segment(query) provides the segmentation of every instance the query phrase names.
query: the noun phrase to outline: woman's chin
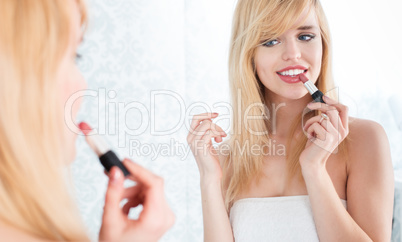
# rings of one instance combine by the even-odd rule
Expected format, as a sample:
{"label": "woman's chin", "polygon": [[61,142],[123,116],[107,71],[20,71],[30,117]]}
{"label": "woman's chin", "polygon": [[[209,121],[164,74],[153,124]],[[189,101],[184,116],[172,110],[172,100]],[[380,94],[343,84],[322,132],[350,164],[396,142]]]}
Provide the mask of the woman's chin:
{"label": "woman's chin", "polygon": [[302,101],[306,100],[310,98],[311,100],[311,96],[308,93],[304,92],[299,92],[297,93],[287,93],[284,95],[280,95],[283,102],[287,102]]}
{"label": "woman's chin", "polygon": [[267,94],[270,96],[269,99],[277,100],[280,102],[290,102],[307,99],[310,98],[307,96],[310,96],[308,92],[303,86],[299,87],[287,88],[281,88],[277,90],[273,91],[268,89],[269,90]]}

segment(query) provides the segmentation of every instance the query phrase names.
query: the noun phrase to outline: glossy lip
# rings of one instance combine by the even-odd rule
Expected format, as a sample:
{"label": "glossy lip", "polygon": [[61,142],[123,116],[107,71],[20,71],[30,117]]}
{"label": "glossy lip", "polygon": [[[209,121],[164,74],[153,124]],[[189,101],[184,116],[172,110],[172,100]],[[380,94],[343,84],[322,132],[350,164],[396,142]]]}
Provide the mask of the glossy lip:
{"label": "glossy lip", "polygon": [[306,72],[297,75],[291,76],[286,76],[280,75],[278,72],[277,74],[281,80],[287,83],[293,84],[296,83],[301,82],[299,78],[299,77],[301,74],[305,74],[309,71],[307,70],[304,71]]}
{"label": "glossy lip", "polygon": [[293,69],[298,69],[305,70],[306,72],[307,68],[305,67],[300,65],[296,65],[294,66],[289,66],[281,70],[277,71],[277,73],[282,72]]}

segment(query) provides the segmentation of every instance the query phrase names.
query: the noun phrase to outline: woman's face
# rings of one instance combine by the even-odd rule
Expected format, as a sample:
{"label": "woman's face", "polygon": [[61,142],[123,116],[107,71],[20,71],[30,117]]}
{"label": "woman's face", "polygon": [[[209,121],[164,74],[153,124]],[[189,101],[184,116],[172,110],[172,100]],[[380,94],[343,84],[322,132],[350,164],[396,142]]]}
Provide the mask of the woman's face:
{"label": "woman's face", "polygon": [[75,157],[75,143],[78,133],[80,132],[76,125],[71,125],[71,121],[76,122],[76,117],[82,102],[81,98],[75,98],[71,96],[80,90],[86,89],[86,82],[79,70],[76,63],[77,53],[76,55],[77,48],[81,42],[82,38],[81,21],[81,15],[76,0],[67,0],[71,5],[72,10],[73,8],[71,21],[72,21],[70,33],[71,33],[69,44],[68,48],[63,57],[60,66],[58,78],[60,84],[59,89],[64,117],[64,137],[65,137],[63,150],[67,156],[66,160],[71,163]]}
{"label": "woman's face", "polygon": [[309,12],[307,7],[293,26],[301,26],[297,28],[293,27],[282,34],[275,39],[264,42],[261,46],[257,47],[256,51],[255,60],[256,70],[259,78],[265,87],[269,98],[285,101],[290,99],[294,100],[302,98],[308,93],[302,82],[297,81],[299,72],[303,72],[312,82],[316,82],[321,69],[322,51],[322,43],[318,21],[314,9]]}

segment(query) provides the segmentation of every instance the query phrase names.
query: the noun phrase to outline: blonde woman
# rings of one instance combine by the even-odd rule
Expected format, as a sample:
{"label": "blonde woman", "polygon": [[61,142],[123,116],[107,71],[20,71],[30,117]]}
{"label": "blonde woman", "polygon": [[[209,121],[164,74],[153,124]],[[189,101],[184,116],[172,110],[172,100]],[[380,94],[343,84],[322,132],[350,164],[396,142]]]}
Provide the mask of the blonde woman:
{"label": "blonde woman", "polygon": [[[85,82],[75,63],[76,49],[82,38],[82,27],[86,21],[86,11],[82,0],[0,0],[0,186],[0,236],[2,241],[89,241],[76,206],[70,196],[65,174],[66,165],[73,161],[75,152],[74,145],[76,133],[65,126],[63,118],[64,104],[71,95],[78,90],[85,88]],[[99,239],[103,241],[157,241],[172,224],[174,217],[164,197],[162,179],[132,162],[125,159],[124,163],[139,185],[125,190],[123,186],[123,175],[119,169],[113,168],[110,173],[103,218]],[[128,209],[139,204],[143,204],[143,211],[138,220],[128,220]],[[128,198],[128,203],[121,209],[119,205],[123,198]],[[72,110],[75,118],[79,107],[78,103]]]}
{"label": "blonde woman", "polygon": [[323,98],[326,104],[312,102],[312,98],[298,78],[303,72],[322,92],[326,93],[334,87],[331,75],[331,63],[330,36],[325,16],[318,0],[239,0],[234,14],[229,61],[229,75],[233,106],[232,129],[230,138],[216,149],[212,146],[211,139],[219,143],[226,134],[213,120],[219,114],[211,113],[196,115],[193,119],[187,140],[193,152],[200,171],[205,241],[368,241],[389,241],[391,234],[393,199],[393,173],[388,140],[382,127],[375,122],[349,117],[347,107],[328,97]]}

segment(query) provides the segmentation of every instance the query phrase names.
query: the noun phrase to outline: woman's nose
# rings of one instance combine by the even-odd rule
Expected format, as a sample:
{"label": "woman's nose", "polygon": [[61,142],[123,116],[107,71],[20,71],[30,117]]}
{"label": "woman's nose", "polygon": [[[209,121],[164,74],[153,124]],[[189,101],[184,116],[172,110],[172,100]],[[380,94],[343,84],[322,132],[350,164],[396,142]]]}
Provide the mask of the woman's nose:
{"label": "woman's nose", "polygon": [[297,60],[301,58],[301,51],[299,47],[297,42],[294,40],[290,40],[292,41],[286,41],[283,46],[283,54],[282,56],[283,60],[287,61],[290,60]]}

